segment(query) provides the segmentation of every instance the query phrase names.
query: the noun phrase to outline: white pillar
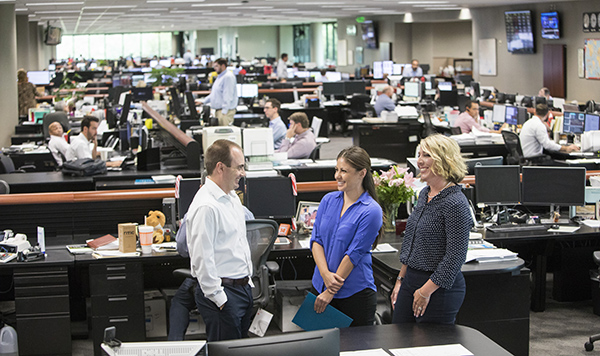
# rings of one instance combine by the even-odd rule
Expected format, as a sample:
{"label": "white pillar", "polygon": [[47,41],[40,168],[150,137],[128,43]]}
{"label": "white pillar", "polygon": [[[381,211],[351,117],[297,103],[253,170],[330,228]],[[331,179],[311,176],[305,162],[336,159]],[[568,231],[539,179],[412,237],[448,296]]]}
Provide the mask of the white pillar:
{"label": "white pillar", "polygon": [[18,124],[18,91],[16,78],[17,66],[16,22],[15,15],[15,3],[11,4],[0,4],[0,33],[3,33],[0,37],[0,64],[0,88],[2,88],[2,95],[0,95],[0,127],[0,147],[6,147],[10,145],[10,138],[14,131],[14,126]]}

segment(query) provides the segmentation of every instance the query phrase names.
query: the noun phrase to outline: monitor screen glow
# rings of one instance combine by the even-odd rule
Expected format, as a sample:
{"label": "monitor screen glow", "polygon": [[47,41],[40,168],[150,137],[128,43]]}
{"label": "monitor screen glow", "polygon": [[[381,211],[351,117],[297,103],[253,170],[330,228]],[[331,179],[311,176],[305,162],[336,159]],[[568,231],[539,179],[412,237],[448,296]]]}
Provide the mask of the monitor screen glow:
{"label": "monitor screen glow", "polygon": [[559,17],[557,12],[545,12],[541,14],[541,26],[542,30],[541,37],[545,39],[560,39],[559,22]]}
{"label": "monitor screen glow", "polygon": [[341,72],[337,72],[327,71],[326,73],[326,77],[328,81],[333,82],[341,81],[342,80],[342,76]]}
{"label": "monitor screen glow", "polygon": [[377,61],[373,62],[373,78],[376,79],[382,79],[383,77],[383,62],[381,61]]}
{"label": "monitor screen glow", "polygon": [[438,89],[441,91],[452,91],[452,82],[447,82],[443,81],[445,82],[439,82],[438,85]]}
{"label": "monitor screen glow", "polygon": [[531,21],[531,11],[527,10],[523,11],[505,11],[505,21],[507,41],[507,47],[509,52],[517,54],[530,54],[534,53],[534,39]]}
{"label": "monitor screen glow", "polygon": [[405,82],[404,95],[404,96],[411,97],[416,97],[416,98],[420,97],[420,91],[421,87],[420,82]]}
{"label": "monitor screen glow", "polygon": [[258,84],[242,84],[241,87],[241,95],[238,95],[244,98],[253,98],[258,97]]}
{"label": "monitor screen glow", "polygon": [[389,61],[383,61],[383,73],[385,74],[392,75],[393,73],[393,67],[394,63],[395,62],[387,60]]}
{"label": "monitor screen glow", "polygon": [[393,64],[392,74],[395,75],[401,75],[403,70],[404,66],[403,64]]}
{"label": "monitor screen glow", "polygon": [[27,73],[28,81],[35,85],[48,85],[50,82],[50,72],[48,71],[28,71]]}
{"label": "monitor screen glow", "polygon": [[592,131],[600,130],[600,115],[587,113],[585,115],[585,132]]}
{"label": "monitor screen glow", "polygon": [[505,113],[505,123],[509,124],[510,125],[517,125],[518,121],[518,111],[517,107],[511,106],[506,106]]}
{"label": "monitor screen glow", "polygon": [[563,117],[563,133],[579,134],[583,133],[584,130],[585,114],[580,112],[571,112],[565,111]]}
{"label": "monitor screen glow", "polygon": [[504,123],[505,121],[505,116],[506,106],[497,104],[493,106],[493,111],[492,120],[493,122]]}

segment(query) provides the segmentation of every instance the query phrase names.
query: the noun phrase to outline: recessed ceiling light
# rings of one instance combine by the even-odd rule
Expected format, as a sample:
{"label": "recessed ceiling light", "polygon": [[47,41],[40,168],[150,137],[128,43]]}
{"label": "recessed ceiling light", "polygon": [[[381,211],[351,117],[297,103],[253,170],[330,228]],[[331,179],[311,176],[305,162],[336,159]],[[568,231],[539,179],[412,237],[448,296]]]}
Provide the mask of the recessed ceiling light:
{"label": "recessed ceiling light", "polygon": [[104,9],[123,8],[134,8],[138,6],[136,5],[103,5],[99,6],[85,6],[84,9]]}
{"label": "recessed ceiling light", "polygon": [[28,7],[37,6],[61,6],[78,5],[82,5],[85,3],[83,2],[56,2],[50,3],[44,2],[46,3],[26,3],[27,8]]}
{"label": "recessed ceiling light", "polygon": [[36,14],[51,14],[56,13],[60,14],[67,13],[80,13],[80,10],[54,10],[52,11],[35,11]]}
{"label": "recessed ceiling light", "polygon": [[432,5],[413,5],[413,7],[420,8],[433,8],[438,7],[442,8],[457,7],[459,6],[455,4],[436,4]]}
{"label": "recessed ceiling light", "polygon": [[456,10],[454,11],[460,10],[459,8],[455,7],[429,7],[427,8],[423,8],[426,10],[434,10],[432,11],[441,10]]}
{"label": "recessed ceiling light", "polygon": [[406,5],[425,4],[446,4],[450,2],[448,1],[401,1],[397,4]]}
{"label": "recessed ceiling light", "polygon": [[217,4],[191,4],[192,7],[221,7],[238,6],[242,6],[242,4],[240,3],[221,3]]}
{"label": "recessed ceiling light", "polygon": [[148,0],[145,2],[150,3],[186,3],[199,2],[203,2],[206,0]]}

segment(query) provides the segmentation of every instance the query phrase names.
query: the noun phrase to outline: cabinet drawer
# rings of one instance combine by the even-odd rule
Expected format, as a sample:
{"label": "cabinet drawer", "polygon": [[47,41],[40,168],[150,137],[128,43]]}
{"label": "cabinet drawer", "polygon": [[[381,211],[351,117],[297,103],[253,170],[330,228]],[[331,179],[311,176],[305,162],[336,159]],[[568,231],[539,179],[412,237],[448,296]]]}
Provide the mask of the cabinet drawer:
{"label": "cabinet drawer", "polygon": [[69,295],[69,287],[67,283],[63,285],[41,286],[15,287],[15,298],[24,297],[49,296]]}
{"label": "cabinet drawer", "polygon": [[99,295],[91,296],[91,307],[93,316],[102,316],[123,315],[144,314],[144,297],[143,293],[136,293],[134,294],[108,295],[97,296]]}
{"label": "cabinet drawer", "polygon": [[90,265],[90,292],[92,296],[97,295],[117,295],[143,293],[143,270],[141,264],[137,263],[122,263],[118,264]]}
{"label": "cabinet drawer", "polygon": [[43,286],[68,285],[68,276],[67,272],[51,272],[21,273],[15,273],[14,278],[15,288],[21,287],[25,287],[36,286],[34,287]]}
{"label": "cabinet drawer", "polygon": [[17,326],[19,355],[23,356],[28,355],[72,355],[70,316],[63,316],[41,317],[19,317],[17,314]]}
{"label": "cabinet drawer", "polygon": [[50,314],[64,314],[68,316],[70,312],[69,302],[69,298],[68,294],[60,296],[49,296],[27,297],[19,297],[15,298],[15,306],[17,317],[22,316],[49,315]]}

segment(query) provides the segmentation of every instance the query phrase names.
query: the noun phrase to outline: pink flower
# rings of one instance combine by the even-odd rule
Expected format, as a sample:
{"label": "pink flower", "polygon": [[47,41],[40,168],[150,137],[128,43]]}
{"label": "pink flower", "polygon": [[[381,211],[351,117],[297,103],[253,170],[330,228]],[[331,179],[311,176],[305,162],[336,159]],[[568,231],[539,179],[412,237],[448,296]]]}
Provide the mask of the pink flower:
{"label": "pink flower", "polygon": [[380,185],[382,181],[382,179],[377,175],[373,175],[374,184],[376,185]]}
{"label": "pink flower", "polygon": [[385,172],[382,172],[381,177],[384,180],[390,181],[391,180],[394,178],[395,173],[393,169],[391,169]]}
{"label": "pink flower", "polygon": [[390,180],[388,184],[390,187],[393,186],[402,186],[404,182],[405,181],[401,178],[397,178],[397,179]]}
{"label": "pink flower", "polygon": [[416,188],[416,183],[415,185],[416,179],[414,176],[412,172],[409,172],[405,174],[404,179],[404,184],[408,187],[412,188]]}
{"label": "pink flower", "polygon": [[410,169],[406,168],[401,168],[397,166],[394,166],[394,168],[398,175],[400,175],[408,171]]}

